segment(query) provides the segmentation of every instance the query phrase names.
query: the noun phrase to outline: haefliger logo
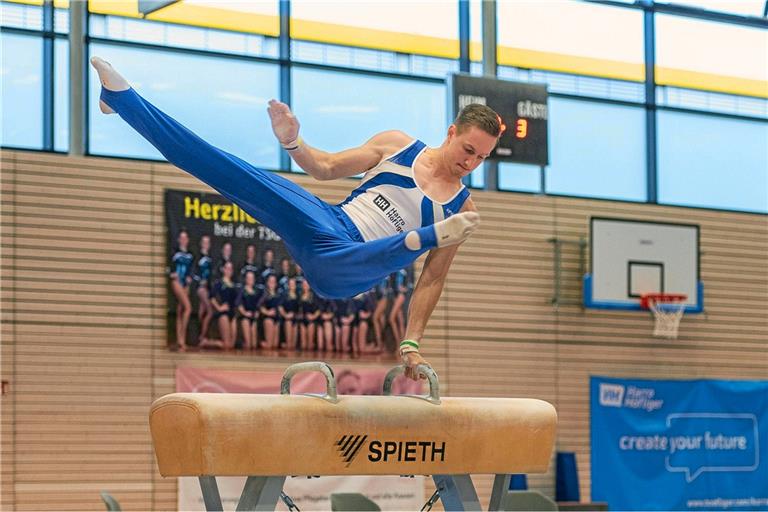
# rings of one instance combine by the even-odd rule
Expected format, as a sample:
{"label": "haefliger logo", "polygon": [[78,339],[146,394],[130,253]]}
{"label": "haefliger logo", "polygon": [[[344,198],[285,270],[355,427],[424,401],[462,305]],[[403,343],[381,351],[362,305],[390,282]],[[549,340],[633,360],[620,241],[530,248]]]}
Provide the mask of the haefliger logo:
{"label": "haefliger logo", "polygon": [[367,447],[362,453],[366,453],[369,461],[375,463],[398,462],[445,462],[446,443],[433,441],[406,441],[368,440],[368,435],[351,435],[342,436],[335,444],[340,456],[348,467],[361,452],[361,447]]}
{"label": "haefliger logo", "polygon": [[600,383],[599,394],[599,402],[601,406],[636,409],[642,409],[648,412],[651,412],[663,408],[664,400],[657,397],[655,388],[642,388],[630,385],[626,389],[624,385],[618,384]]}
{"label": "haefliger logo", "polygon": [[391,203],[385,198],[380,194],[374,199],[374,204],[378,207],[383,211],[386,212],[388,208],[389,208]]}

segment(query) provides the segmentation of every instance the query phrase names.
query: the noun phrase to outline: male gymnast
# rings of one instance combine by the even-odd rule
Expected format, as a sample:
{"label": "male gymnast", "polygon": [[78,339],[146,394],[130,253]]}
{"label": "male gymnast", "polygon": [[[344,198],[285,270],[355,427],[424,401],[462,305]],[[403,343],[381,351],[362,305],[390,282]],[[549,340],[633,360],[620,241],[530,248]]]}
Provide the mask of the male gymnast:
{"label": "male gymnast", "polygon": [[480,217],[461,180],[484,161],[494,148],[503,130],[499,115],[485,105],[473,104],[464,108],[447,130],[447,136],[439,147],[433,148],[396,129],[378,133],[361,146],[336,153],[324,152],[307,144],[299,135],[300,124],[287,105],[271,99],[268,108],[274,134],[284,149],[303,170],[318,180],[331,180],[366,173],[359,186],[340,205],[330,205],[280,175],[257,168],[235,156],[213,147],[141,97],[108,63],[97,57],[90,59],[102,83],[100,106],[103,113],[116,113],[159,150],[168,161],[206,183],[281,236],[294,259],[300,264],[313,290],[328,298],[347,298],[370,289],[388,275],[413,263],[421,254],[430,251],[411,298],[405,336],[399,347],[407,378],[417,379],[416,366],[427,363],[419,353],[419,344],[429,318],[441,294],[448,271],[459,245],[476,230]]}

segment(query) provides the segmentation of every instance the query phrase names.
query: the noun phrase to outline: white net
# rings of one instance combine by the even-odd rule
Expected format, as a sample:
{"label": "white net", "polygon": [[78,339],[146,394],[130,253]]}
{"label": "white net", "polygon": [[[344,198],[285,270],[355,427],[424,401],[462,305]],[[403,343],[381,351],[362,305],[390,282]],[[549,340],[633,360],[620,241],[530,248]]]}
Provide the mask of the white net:
{"label": "white net", "polygon": [[678,337],[679,326],[685,309],[685,304],[684,299],[650,297],[647,299],[649,308],[655,317],[655,326],[653,336],[674,339]]}

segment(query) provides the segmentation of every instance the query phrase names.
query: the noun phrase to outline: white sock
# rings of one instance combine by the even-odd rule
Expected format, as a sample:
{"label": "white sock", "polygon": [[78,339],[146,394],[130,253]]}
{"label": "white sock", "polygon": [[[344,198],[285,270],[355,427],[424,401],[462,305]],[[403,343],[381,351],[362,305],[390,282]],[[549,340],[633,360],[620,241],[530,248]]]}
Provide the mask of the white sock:
{"label": "white sock", "polygon": [[[475,212],[463,212],[450,217],[433,225],[436,235],[438,247],[444,247],[460,243],[467,239],[477,228],[479,224],[480,216]],[[409,232],[406,236],[404,241],[407,248],[415,251],[421,249],[422,245],[418,232],[414,230]]]}
{"label": "white sock", "polygon": [[460,243],[467,239],[476,230],[479,225],[480,217],[478,213],[469,211],[457,214],[435,224],[434,225],[438,247],[448,246]]}

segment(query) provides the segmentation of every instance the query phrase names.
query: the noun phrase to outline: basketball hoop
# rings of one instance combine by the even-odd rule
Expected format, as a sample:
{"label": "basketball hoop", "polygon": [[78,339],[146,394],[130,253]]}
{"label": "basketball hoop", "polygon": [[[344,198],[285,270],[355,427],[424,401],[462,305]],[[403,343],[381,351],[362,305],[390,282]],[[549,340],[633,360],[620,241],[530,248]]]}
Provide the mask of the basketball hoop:
{"label": "basketball hoop", "polygon": [[655,328],[652,336],[673,339],[677,338],[680,321],[685,310],[687,295],[680,294],[656,293],[642,294],[640,304],[642,308],[650,310],[655,318]]}

